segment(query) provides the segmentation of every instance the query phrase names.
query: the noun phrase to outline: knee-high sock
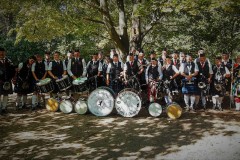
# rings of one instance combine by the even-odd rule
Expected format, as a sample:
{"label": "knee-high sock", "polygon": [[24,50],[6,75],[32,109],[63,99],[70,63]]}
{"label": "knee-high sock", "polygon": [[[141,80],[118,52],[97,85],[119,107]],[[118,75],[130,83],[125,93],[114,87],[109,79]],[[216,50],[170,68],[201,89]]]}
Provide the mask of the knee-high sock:
{"label": "knee-high sock", "polygon": [[221,108],[221,104],[222,104],[223,97],[218,97],[217,102],[219,108]]}
{"label": "knee-high sock", "polygon": [[236,111],[237,109],[239,112],[240,108],[240,103],[235,102],[236,107]]}
{"label": "knee-high sock", "polygon": [[202,98],[202,105],[205,106],[206,106],[206,97],[204,96],[200,97]]}
{"label": "knee-high sock", "polygon": [[8,95],[4,95],[3,97],[2,104],[2,109],[6,109],[8,100]]}
{"label": "knee-high sock", "polygon": [[184,101],[187,107],[189,106],[189,102],[190,96],[186,94],[184,94]]}
{"label": "knee-high sock", "polygon": [[193,108],[195,101],[196,98],[195,95],[191,95],[190,97],[191,105],[190,104],[191,108]]}
{"label": "knee-high sock", "polygon": [[214,106],[216,106],[217,102],[217,97],[216,96],[212,96],[212,101]]}
{"label": "knee-high sock", "polygon": [[27,101],[27,95],[23,95],[22,104],[25,105],[26,105]]}
{"label": "knee-high sock", "polygon": [[200,96],[198,95],[196,96],[195,97],[195,105],[198,105],[199,104]]}
{"label": "knee-high sock", "polygon": [[16,104],[16,105],[20,106],[21,105],[21,101],[22,95],[17,95]]}
{"label": "knee-high sock", "polygon": [[32,105],[35,106],[38,102],[37,98],[38,100],[38,98],[36,94],[33,94],[32,97]]}

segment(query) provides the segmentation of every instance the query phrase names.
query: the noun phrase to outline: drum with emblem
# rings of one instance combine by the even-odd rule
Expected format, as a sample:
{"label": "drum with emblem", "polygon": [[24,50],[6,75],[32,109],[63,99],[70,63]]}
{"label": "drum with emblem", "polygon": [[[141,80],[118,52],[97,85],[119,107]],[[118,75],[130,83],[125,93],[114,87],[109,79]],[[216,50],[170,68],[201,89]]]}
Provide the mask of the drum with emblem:
{"label": "drum with emblem", "polygon": [[126,117],[132,117],[136,116],[139,112],[141,108],[142,104],[141,98],[137,91],[131,88],[126,88],[119,92],[119,93],[116,98],[115,103],[115,107],[117,111],[121,116]]}
{"label": "drum with emblem", "polygon": [[178,104],[174,102],[169,104],[168,103],[166,110],[166,112],[169,118],[172,119],[178,119],[182,114],[182,109],[179,104]]}
{"label": "drum with emblem", "polygon": [[53,98],[49,98],[46,103],[46,109],[51,112],[56,112],[59,108],[59,104],[58,100]]}
{"label": "drum with emblem", "polygon": [[92,91],[88,97],[87,103],[89,111],[93,114],[97,116],[105,116],[109,115],[112,111],[114,107],[115,98],[115,94],[113,90],[107,87],[100,87]]}
{"label": "drum with emblem", "polygon": [[182,93],[185,94],[195,94],[198,90],[197,85],[197,81],[195,77],[190,80],[185,79],[187,78],[183,79],[182,80]]}

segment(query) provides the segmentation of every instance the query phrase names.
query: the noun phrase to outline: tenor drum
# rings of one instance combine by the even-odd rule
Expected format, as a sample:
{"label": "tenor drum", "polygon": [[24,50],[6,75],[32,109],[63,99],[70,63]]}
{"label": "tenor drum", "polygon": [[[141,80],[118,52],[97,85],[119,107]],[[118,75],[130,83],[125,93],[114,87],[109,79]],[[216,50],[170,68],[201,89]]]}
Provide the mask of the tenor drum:
{"label": "tenor drum", "polygon": [[60,91],[66,90],[72,86],[72,84],[71,84],[69,76],[65,75],[60,79],[56,80],[56,83]]}
{"label": "tenor drum", "polygon": [[141,99],[139,95],[136,90],[127,88],[119,92],[119,93],[116,99],[115,104],[116,109],[118,113],[124,117],[132,117],[136,116],[139,112],[141,108],[142,104]]}
{"label": "tenor drum", "polygon": [[162,106],[160,104],[156,103],[151,103],[149,106],[148,110],[150,115],[154,117],[157,117],[161,115],[162,111]]}
{"label": "tenor drum", "polygon": [[55,112],[58,110],[59,106],[59,104],[57,100],[53,98],[49,98],[46,103],[46,108],[48,111]]}
{"label": "tenor drum", "polygon": [[59,107],[61,111],[62,112],[67,114],[72,112],[73,110],[73,105],[70,100],[65,100],[61,101],[61,102],[59,106],[61,107]]}
{"label": "tenor drum", "polygon": [[112,111],[114,107],[114,101],[115,95],[112,89],[111,89],[107,87],[100,87],[91,92],[88,98],[87,103],[89,111],[93,114],[97,116],[105,116],[109,115]]}
{"label": "tenor drum", "polygon": [[169,118],[174,119],[175,119],[179,118],[182,114],[182,108],[176,103],[172,103],[168,105],[166,109],[166,112]]}
{"label": "tenor drum", "polygon": [[76,93],[78,93],[86,91],[88,87],[87,86],[87,77],[83,77],[85,78],[78,78],[72,82],[73,86],[73,91]]}
{"label": "tenor drum", "polygon": [[39,80],[41,81],[37,83],[36,84],[41,93],[48,93],[53,91],[54,90],[54,86],[52,80],[49,78],[47,78],[43,80]]}
{"label": "tenor drum", "polygon": [[86,114],[88,110],[87,103],[87,102],[83,100],[79,100],[75,103],[74,108],[75,112],[81,115],[84,114]]}

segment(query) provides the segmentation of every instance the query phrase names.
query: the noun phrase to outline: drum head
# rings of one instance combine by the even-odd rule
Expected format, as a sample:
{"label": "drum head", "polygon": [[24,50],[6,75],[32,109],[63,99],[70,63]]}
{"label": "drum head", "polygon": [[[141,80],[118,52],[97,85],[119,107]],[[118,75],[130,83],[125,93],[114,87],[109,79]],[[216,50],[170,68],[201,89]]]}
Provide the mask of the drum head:
{"label": "drum head", "polygon": [[108,90],[110,89],[102,88],[98,88],[91,92],[90,94],[87,101],[88,107],[91,113],[97,116],[105,116],[109,115],[112,111],[114,107],[114,95]]}
{"label": "drum head", "polygon": [[139,113],[142,104],[141,99],[138,94],[134,90],[124,89],[123,91],[119,92],[119,93],[116,99],[115,104],[116,109],[118,113],[124,117],[131,117],[135,116]]}
{"label": "drum head", "polygon": [[85,82],[87,79],[87,77],[82,77],[84,78],[78,78],[74,80],[73,80],[72,84],[75,85],[77,85],[85,83]]}
{"label": "drum head", "polygon": [[67,100],[63,100],[60,104],[60,110],[64,113],[71,113],[73,110],[73,103],[72,105],[71,101]]}
{"label": "drum head", "polygon": [[148,109],[150,115],[154,117],[157,117],[161,115],[162,111],[162,106],[160,104],[156,103],[151,103]]}
{"label": "drum head", "polygon": [[58,82],[68,78],[68,76],[66,75],[62,75],[64,76],[60,79],[57,79],[56,82]]}
{"label": "drum head", "polygon": [[182,113],[182,109],[177,103],[173,103],[169,105],[168,105],[166,110],[168,117],[172,119],[176,119],[180,117]]}
{"label": "drum head", "polygon": [[46,108],[48,111],[55,112],[58,110],[59,106],[59,104],[57,100],[52,98],[50,98],[47,100],[46,107]]}
{"label": "drum head", "polygon": [[75,105],[74,108],[75,112],[82,115],[82,114],[86,114],[87,110],[88,110],[86,101],[78,100]]}
{"label": "drum head", "polygon": [[44,79],[39,81],[36,85],[40,86],[45,85],[51,82],[51,79],[50,78],[46,78]]}

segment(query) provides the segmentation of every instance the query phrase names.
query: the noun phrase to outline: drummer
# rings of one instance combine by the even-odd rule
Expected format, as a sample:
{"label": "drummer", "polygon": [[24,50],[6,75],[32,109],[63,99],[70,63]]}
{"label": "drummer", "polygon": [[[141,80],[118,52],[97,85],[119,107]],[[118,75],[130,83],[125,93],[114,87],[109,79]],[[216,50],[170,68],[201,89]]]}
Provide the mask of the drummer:
{"label": "drummer", "polygon": [[102,82],[102,86],[106,86],[106,73],[108,66],[111,62],[111,60],[110,56],[105,56],[104,62],[102,66],[102,71],[101,75],[103,78]]}
{"label": "drummer", "polygon": [[102,71],[102,64],[98,59],[97,61],[98,57],[98,54],[96,53],[92,55],[92,60],[88,62],[86,69],[87,70],[87,74],[88,82],[90,90],[91,91],[95,89],[100,86],[100,85],[99,81],[100,82],[99,78]]}
{"label": "drummer", "polygon": [[32,68],[32,64],[36,61],[36,57],[34,56],[30,56],[25,62],[21,63],[18,65],[17,82],[15,87],[15,91],[17,94],[16,107],[17,111],[19,109],[26,108],[27,102],[27,94],[29,94],[33,92],[34,85],[33,84],[33,78],[34,80],[31,69]]}
{"label": "drummer", "polygon": [[4,48],[0,48],[0,114],[8,112],[7,111],[7,109],[8,95],[13,93],[13,89],[11,81],[15,74],[15,70],[14,66],[12,62],[9,58],[6,57],[6,53]]}
{"label": "drummer", "polygon": [[56,51],[55,51],[53,55],[54,60],[49,64],[48,73],[52,79],[54,84],[54,91],[52,93],[53,95],[51,96],[56,97],[56,93],[60,92],[59,91],[59,90],[55,81],[62,78],[63,76],[67,74],[66,70],[66,66],[64,62],[60,60],[60,52]]}
{"label": "drummer", "polygon": [[[181,75],[183,76],[182,83],[183,83],[182,92],[184,95],[184,100],[186,107],[186,111],[192,110],[192,111],[196,110],[194,109],[195,99],[195,95],[197,92],[197,84],[196,77],[198,73],[199,70],[197,65],[193,62],[192,57],[191,55],[187,55],[186,60],[186,62],[181,64],[180,71]],[[189,102],[190,100],[190,104]]]}
{"label": "drummer", "polygon": [[116,94],[124,88],[123,85],[122,77],[123,75],[124,64],[121,62],[119,60],[118,54],[114,54],[113,57],[113,62],[109,64],[106,72],[107,76],[106,81],[107,86],[110,86]]}
{"label": "drummer", "polygon": [[[233,60],[229,58],[229,54],[230,55],[228,52],[224,51],[222,53],[222,57],[221,62],[222,60],[222,65],[228,68],[229,71],[232,71],[233,61]],[[226,91],[226,95],[229,95],[231,88],[231,76],[225,79],[227,79]]]}
{"label": "drummer", "polygon": [[240,56],[239,54],[236,58],[236,61],[234,65],[233,72],[234,79],[233,80],[233,89],[232,93],[233,91],[232,95],[233,95],[235,99],[236,111],[240,111],[240,88],[237,87],[240,87]]}
{"label": "drummer", "polygon": [[[222,110],[222,106],[221,106],[223,99],[224,94],[225,96],[225,90],[226,86],[225,79],[229,77],[230,77],[230,72],[227,67],[225,67],[222,63],[222,59],[219,55],[215,60],[215,66],[214,64],[212,68],[213,70],[213,76],[211,84],[211,93],[212,95],[213,109],[219,108],[217,109]],[[220,89],[215,88],[217,87],[215,86],[220,85]]]}
{"label": "drummer", "polygon": [[153,102],[153,101],[155,102],[157,98],[157,89],[155,83],[156,82],[157,82],[162,79],[163,76],[161,68],[158,64],[158,62],[156,58],[152,58],[151,61],[151,65],[148,66],[146,70],[145,76],[146,82],[148,85],[148,100],[149,102]]}
{"label": "drummer", "polygon": [[67,71],[69,75],[70,76],[71,76],[73,80],[74,80],[80,77],[86,77],[86,64],[85,59],[80,57],[80,52],[79,50],[75,50],[74,53],[74,57],[69,60],[67,67]]}
{"label": "drummer", "polygon": [[37,54],[36,56],[35,54],[36,60],[36,61],[37,62],[33,63],[32,68],[31,68],[34,80],[34,90],[32,98],[32,107],[33,111],[36,107],[41,107],[40,105],[40,101],[41,97],[43,98],[43,102],[45,102],[45,100],[44,95],[40,95],[39,90],[37,88],[36,83],[37,83],[41,80],[45,79],[47,75],[47,65],[44,61],[41,55]]}

